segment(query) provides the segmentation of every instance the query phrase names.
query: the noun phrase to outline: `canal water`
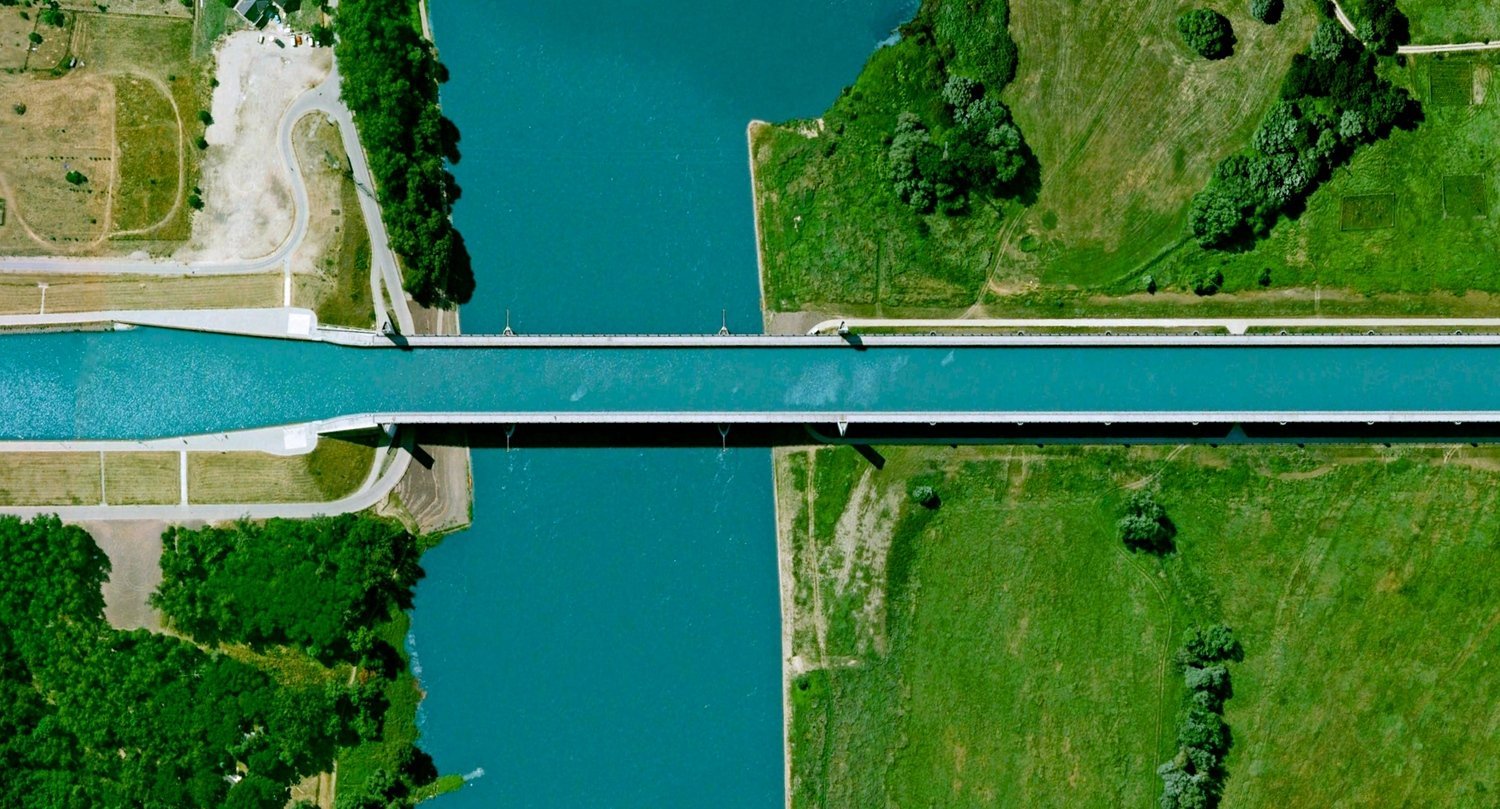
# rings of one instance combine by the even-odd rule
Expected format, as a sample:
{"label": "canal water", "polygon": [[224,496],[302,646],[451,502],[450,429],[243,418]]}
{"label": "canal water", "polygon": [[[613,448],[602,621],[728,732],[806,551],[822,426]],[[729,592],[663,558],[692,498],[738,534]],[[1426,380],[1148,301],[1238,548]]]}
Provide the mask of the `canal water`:
{"label": "canal water", "polygon": [[[475,526],[429,554],[410,638],[428,695],[422,706],[422,742],[443,769],[479,776],[439,805],[451,807],[771,807],[782,804],[779,626],[770,461],[766,451],[634,450],[552,450],[528,452],[475,451]],[[444,108],[463,133],[463,160],[455,170],[465,193],[454,214],[474,256],[479,292],[463,314],[466,330],[493,333],[506,323],[528,332],[713,332],[724,309],[735,331],[757,331],[759,320],[745,132],[748,120],[815,116],[852,80],[871,51],[914,7],[914,0],[693,0],[534,2],[519,0],[431,0],[434,32],[453,79],[444,89]]]}

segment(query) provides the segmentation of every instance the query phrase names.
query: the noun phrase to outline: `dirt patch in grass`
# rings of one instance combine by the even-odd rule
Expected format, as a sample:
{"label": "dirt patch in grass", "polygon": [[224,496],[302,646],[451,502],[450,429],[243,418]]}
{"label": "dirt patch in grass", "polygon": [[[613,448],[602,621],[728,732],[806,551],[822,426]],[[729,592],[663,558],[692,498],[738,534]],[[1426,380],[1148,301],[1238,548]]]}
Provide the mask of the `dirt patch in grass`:
{"label": "dirt patch in grass", "polygon": [[283,112],[301,93],[321,82],[331,68],[332,49],[277,47],[269,40],[261,44],[259,32],[232,33],[218,46],[218,87],[213,90],[211,113],[214,122],[203,135],[209,145],[203,156],[202,181],[204,208],[194,216],[192,240],[175,257],[186,260],[229,260],[261,256],[271,252],[288,238],[294,219],[293,198],[278,139]]}
{"label": "dirt patch in grass", "polygon": [[162,521],[98,521],[80,523],[110,559],[111,572],[103,587],[105,619],[115,628],[126,630],[141,628],[159,632],[162,627],[161,614],[149,605],[149,596],[161,582],[160,558],[162,550],[161,536],[168,525]]}
{"label": "dirt patch in grass", "polygon": [[98,453],[2,453],[0,457],[0,505],[28,505],[33,506],[98,504],[100,500],[100,459]]}

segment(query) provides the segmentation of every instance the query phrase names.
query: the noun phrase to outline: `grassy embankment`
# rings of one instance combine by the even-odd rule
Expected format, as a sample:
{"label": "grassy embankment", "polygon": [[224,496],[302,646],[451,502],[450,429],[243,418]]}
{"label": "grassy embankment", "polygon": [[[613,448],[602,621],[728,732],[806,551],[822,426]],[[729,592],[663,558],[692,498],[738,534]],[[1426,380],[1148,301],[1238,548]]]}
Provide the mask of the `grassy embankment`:
{"label": "grassy embankment", "polygon": [[[1056,0],[1015,1],[1008,30],[1021,48],[1018,77],[1003,94],[1042,167],[1040,195],[1032,205],[996,215],[977,212],[969,222],[917,216],[899,205],[885,178],[882,140],[896,112],[932,103],[937,87],[901,65],[923,61],[912,42],[877,51],[851,92],[829,109],[826,132],[810,138],[796,133],[799,124],[763,131],[757,138],[758,189],[766,241],[766,299],[774,310],[813,309],[865,314],[960,313],[973,304],[994,315],[1169,314],[1191,305],[1200,313],[1468,313],[1486,310],[1500,286],[1485,249],[1500,237],[1489,144],[1500,131],[1496,56],[1422,57],[1383,70],[1423,102],[1427,120],[1417,129],[1364,148],[1315,193],[1298,219],[1280,221],[1271,237],[1245,253],[1211,252],[1197,247],[1185,233],[1187,207],[1221,158],[1243,147],[1276,96],[1291,56],[1305,48],[1317,18],[1309,3],[1291,2],[1278,26],[1255,23],[1238,4],[1224,7],[1239,37],[1233,57],[1215,63],[1190,58],[1172,27],[1179,4],[1163,0],[1102,7],[1080,16]],[[1225,294],[1202,298],[1182,291],[1205,270],[1223,271]],[[1164,291],[1153,296],[1140,291],[1148,273]],[[1269,288],[1258,282],[1270,270]]]}
{"label": "grassy embankment", "polygon": [[189,500],[193,503],[283,503],[332,501],[353,493],[367,477],[373,464],[375,449],[369,445],[323,437],[311,454],[295,456],[276,456],[251,452],[193,453],[189,455]]}
{"label": "grassy embankment", "polygon": [[294,131],[293,139],[296,156],[308,181],[310,215],[316,232],[324,235],[326,243],[319,245],[315,260],[318,274],[297,276],[294,300],[300,305],[309,305],[317,311],[319,323],[362,328],[373,328],[375,315],[370,283],[371,250],[367,227],[361,210],[357,187],[349,174],[348,163],[337,126],[316,115],[300,120]]}
{"label": "grassy embankment", "polygon": [[[790,452],[778,459],[784,541],[792,543],[797,588],[794,650],[814,669],[792,685],[794,806],[951,805],[1148,806],[1160,790],[1154,767],[1171,756],[1181,680],[1167,662],[1184,626],[1218,620],[1233,625],[1245,648],[1225,717],[1233,729],[1226,807],[1359,804],[1482,806],[1500,785],[1500,748],[1491,725],[1499,691],[1488,664],[1500,651],[1500,593],[1490,572],[1500,560],[1497,457],[1468,449],[998,448],[960,451],[896,450],[878,473],[847,449]],[[1124,551],[1113,524],[1130,486],[1154,485],[1177,528],[1177,554],[1161,560]],[[943,503],[934,511],[915,506],[905,494],[916,482],[935,485]],[[805,498],[809,463],[817,492],[810,518]]]}

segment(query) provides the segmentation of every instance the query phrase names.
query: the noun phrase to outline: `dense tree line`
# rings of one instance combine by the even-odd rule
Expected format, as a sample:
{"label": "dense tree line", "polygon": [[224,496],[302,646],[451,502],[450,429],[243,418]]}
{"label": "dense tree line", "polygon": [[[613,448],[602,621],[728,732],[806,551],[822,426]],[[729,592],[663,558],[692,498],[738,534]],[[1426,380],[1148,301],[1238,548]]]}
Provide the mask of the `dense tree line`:
{"label": "dense tree line", "polygon": [[336,681],[311,686],[282,685],[263,670],[177,637],[113,630],[103,619],[102,585],[110,571],[109,561],[85,531],[46,516],[25,523],[11,516],[0,521],[0,654],[0,806],[39,809],[113,807],[283,807],[289,799],[289,784],[332,766],[335,747],[378,734],[382,707],[375,688]]}
{"label": "dense tree line", "polygon": [[1285,78],[1278,103],[1266,114],[1255,134],[1252,148],[1221,161],[1208,187],[1194,198],[1188,223],[1199,244],[1207,248],[1228,249],[1246,246],[1267,234],[1281,215],[1296,212],[1306,199],[1335,168],[1347,162],[1358,147],[1385,138],[1396,126],[1412,126],[1420,119],[1420,107],[1409,93],[1377,75],[1377,56],[1332,20],[1321,21],[1308,51],[1296,56]]}
{"label": "dense tree line", "polygon": [[[1020,190],[1018,182],[1033,157],[1007,107],[999,99],[1000,91],[1013,79],[1016,67],[1016,48],[1008,33],[1004,3],[992,4],[999,15],[999,24],[989,28],[986,42],[964,42],[962,51],[950,41],[938,45],[932,4],[925,4],[916,18],[903,29],[902,35],[923,40],[941,55],[939,70],[944,79],[940,92],[945,115],[928,123],[915,113],[903,111],[890,138],[887,156],[891,185],[900,199],[922,214],[938,209],[953,216],[965,213],[975,193],[991,197],[1014,196]],[[953,68],[961,59],[973,75],[966,75]]]}
{"label": "dense tree line", "polygon": [[461,236],[452,226],[450,215],[461,190],[445,164],[459,162],[457,127],[439,112],[437,88],[446,75],[431,46],[411,25],[414,2],[410,0],[345,0],[336,8],[337,57],[342,76],[342,97],[353,112],[375,179],[392,249],[403,258],[405,287],[419,303],[443,305],[467,303],[475,287],[470,258]]}
{"label": "dense tree line", "polygon": [[206,643],[242,642],[258,648],[276,645],[294,646],[323,661],[369,662],[378,656],[368,628],[411,606],[412,588],[423,573],[418,565],[420,550],[414,537],[396,523],[347,515],[306,520],[274,520],[192,530],[173,526],[163,535],[162,584],[151,600],[176,628]]}
{"label": "dense tree line", "polygon": [[1163,780],[1162,809],[1207,809],[1216,805],[1221,794],[1225,775],[1223,761],[1232,741],[1229,729],[1223,718],[1223,704],[1232,694],[1229,673],[1224,662],[1241,658],[1240,647],[1229,627],[1219,624],[1206,627],[1193,627],[1188,630],[1183,646],[1176,652],[1176,663],[1183,675],[1186,692],[1177,725],[1178,754],[1157,769]]}

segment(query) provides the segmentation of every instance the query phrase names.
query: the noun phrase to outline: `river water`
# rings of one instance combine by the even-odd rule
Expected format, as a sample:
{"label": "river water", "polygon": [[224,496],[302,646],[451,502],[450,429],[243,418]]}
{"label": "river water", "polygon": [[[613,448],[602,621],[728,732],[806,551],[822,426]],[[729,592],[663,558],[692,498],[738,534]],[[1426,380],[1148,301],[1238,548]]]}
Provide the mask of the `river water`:
{"label": "river water", "polygon": [[[428,554],[411,640],[428,694],[422,709],[422,743],[442,770],[483,774],[440,804],[453,807],[773,807],[782,802],[779,626],[770,461],[765,450],[551,450],[474,453],[475,527]],[[815,116],[853,79],[870,52],[913,7],[914,0],[699,0],[528,2],[516,0],[432,0],[433,30],[453,78],[444,90],[444,108],[463,133],[464,161],[455,169],[465,193],[454,214],[474,256],[480,291],[463,313],[466,331],[491,332],[504,326],[507,307],[518,331],[714,331],[725,308],[731,329],[753,332],[760,325],[744,128],[749,120]]]}

